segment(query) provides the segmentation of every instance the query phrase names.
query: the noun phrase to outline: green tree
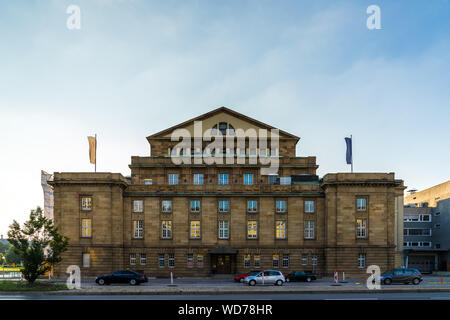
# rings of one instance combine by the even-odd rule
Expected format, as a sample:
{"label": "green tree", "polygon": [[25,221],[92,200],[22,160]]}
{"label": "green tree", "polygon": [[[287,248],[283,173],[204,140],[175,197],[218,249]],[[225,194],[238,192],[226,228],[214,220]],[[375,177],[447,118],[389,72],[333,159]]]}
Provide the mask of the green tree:
{"label": "green tree", "polygon": [[23,273],[24,277],[30,285],[41,275],[45,274],[54,265],[61,261],[61,254],[67,250],[68,238],[62,235],[58,232],[58,228],[54,225],[52,220],[45,217],[40,207],[35,210],[31,210],[29,218],[21,227],[18,222],[14,220],[8,232],[8,241],[13,246],[14,250],[19,256],[24,268]]}
{"label": "green tree", "polygon": [[6,260],[6,263],[9,265],[14,264],[12,263],[16,264],[16,266],[21,263],[21,258],[19,254],[17,254],[13,246],[11,246],[5,256]]}

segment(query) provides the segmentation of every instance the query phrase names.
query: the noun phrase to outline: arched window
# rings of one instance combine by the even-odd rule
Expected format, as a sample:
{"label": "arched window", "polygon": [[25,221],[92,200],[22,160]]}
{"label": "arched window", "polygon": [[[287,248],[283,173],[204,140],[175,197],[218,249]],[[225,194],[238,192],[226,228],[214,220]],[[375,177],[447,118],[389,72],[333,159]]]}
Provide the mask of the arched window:
{"label": "arched window", "polygon": [[219,125],[219,130],[221,135],[226,135],[227,131],[228,124],[225,122],[220,122]]}

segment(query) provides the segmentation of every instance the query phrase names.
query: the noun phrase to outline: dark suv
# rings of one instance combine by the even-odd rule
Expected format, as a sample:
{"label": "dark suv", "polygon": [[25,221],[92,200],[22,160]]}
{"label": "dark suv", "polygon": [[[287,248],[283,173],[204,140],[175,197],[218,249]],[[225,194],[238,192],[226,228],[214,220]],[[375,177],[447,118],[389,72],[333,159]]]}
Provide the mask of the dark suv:
{"label": "dark suv", "polygon": [[403,283],[407,284],[412,283],[416,285],[420,284],[423,280],[421,272],[417,269],[405,268],[399,268],[401,269],[396,269],[391,272],[383,274],[380,278],[380,282],[384,284],[389,285],[393,283]]}

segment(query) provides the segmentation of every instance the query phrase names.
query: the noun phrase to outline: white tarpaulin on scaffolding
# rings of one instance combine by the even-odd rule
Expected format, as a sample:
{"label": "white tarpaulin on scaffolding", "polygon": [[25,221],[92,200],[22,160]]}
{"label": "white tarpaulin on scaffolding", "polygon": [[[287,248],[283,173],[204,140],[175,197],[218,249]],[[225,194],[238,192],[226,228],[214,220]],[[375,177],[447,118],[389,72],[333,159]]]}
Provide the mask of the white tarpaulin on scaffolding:
{"label": "white tarpaulin on scaffolding", "polygon": [[41,184],[43,189],[44,197],[44,216],[48,218],[53,219],[54,200],[53,191],[53,190],[47,182],[50,178],[51,179],[52,175],[42,170],[41,171]]}

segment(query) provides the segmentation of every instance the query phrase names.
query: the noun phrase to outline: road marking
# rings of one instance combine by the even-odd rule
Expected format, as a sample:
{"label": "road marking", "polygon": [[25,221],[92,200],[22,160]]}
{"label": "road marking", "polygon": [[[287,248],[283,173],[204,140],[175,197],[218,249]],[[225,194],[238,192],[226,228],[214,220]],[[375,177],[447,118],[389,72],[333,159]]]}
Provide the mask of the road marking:
{"label": "road marking", "polygon": [[323,299],[326,300],[379,300],[379,298],[329,298],[327,299]]}

